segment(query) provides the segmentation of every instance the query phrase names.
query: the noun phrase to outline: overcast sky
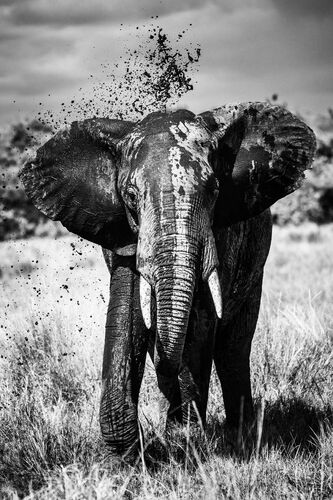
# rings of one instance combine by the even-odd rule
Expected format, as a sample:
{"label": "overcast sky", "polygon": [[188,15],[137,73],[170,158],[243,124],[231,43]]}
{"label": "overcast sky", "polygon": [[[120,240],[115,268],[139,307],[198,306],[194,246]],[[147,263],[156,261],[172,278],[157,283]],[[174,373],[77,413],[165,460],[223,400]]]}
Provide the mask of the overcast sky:
{"label": "overcast sky", "polygon": [[137,43],[134,35],[136,26],[148,25],[150,16],[158,15],[158,23],[171,36],[192,24],[186,39],[201,44],[202,54],[195,90],[183,97],[182,102],[196,113],[229,102],[249,100],[262,100],[276,93],[294,109],[321,111],[333,106],[333,0],[0,0],[0,125],[15,121],[19,117],[36,116],[39,101],[52,110],[78,93],[79,88],[88,86],[89,75],[102,79],[101,64],[116,62],[127,45],[132,47]]}

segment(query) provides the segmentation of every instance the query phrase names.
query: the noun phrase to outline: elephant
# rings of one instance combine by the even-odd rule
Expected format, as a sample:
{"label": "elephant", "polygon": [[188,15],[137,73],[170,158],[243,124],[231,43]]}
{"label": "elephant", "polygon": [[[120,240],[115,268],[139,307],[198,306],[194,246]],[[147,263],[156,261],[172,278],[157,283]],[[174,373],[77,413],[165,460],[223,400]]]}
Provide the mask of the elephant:
{"label": "elephant", "polygon": [[101,246],[111,276],[105,335],[100,412],[101,432],[109,452],[119,457],[135,456],[139,449],[140,425],[138,418],[138,399],[148,351],[154,363],[160,395],[160,424],[164,430],[173,422],[188,423],[197,419],[205,425],[208,394],[213,361],[221,384],[227,425],[236,426],[241,422],[251,422],[254,416],[250,377],[250,351],[260,306],[264,266],[270,247],[272,226],[270,206],[299,187],[313,159],[316,144],[313,132],[303,121],[283,107],[264,102],[246,102],[235,105],[229,104],[197,115],[186,109],[151,113],[138,122],[96,117],[75,122],[57,133],[37,151],[36,159],[25,164],[20,175],[27,194],[37,208],[52,220],[59,220],[70,231]]}

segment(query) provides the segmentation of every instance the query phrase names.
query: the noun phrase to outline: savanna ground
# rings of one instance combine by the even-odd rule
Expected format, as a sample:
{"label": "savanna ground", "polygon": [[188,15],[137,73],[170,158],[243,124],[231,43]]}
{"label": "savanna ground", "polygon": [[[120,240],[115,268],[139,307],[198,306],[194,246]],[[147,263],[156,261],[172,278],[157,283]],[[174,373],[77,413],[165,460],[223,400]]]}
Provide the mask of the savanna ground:
{"label": "savanna ground", "polygon": [[98,413],[105,314],[108,298],[108,274],[99,249],[74,237],[49,238],[1,242],[2,291],[0,300],[1,328],[0,374],[1,378],[0,409],[0,497],[5,498],[55,499],[160,498],[176,499],[315,498],[333,498],[333,369],[333,257],[333,225],[275,228],[272,247],[266,270],[261,312],[252,350],[252,378],[258,418],[257,426],[242,440],[224,429],[224,413],[220,388],[213,373],[212,377],[206,434],[191,428],[174,428],[166,440],[157,434],[157,393],[153,368],[147,365],[140,403],[140,413],[145,435],[146,457],[133,467],[122,465],[111,459],[106,459],[99,432]]}

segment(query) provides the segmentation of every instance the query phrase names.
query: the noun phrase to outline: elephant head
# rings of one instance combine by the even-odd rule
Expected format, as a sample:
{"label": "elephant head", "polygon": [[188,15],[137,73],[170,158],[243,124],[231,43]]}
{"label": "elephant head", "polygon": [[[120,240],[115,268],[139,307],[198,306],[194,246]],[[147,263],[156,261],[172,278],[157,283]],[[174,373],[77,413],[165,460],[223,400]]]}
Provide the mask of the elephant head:
{"label": "elephant head", "polygon": [[70,128],[59,132],[38,151],[36,159],[24,166],[21,177],[27,193],[37,207],[51,219],[58,220],[71,231],[121,255],[136,254],[136,267],[141,276],[140,295],[143,318],[147,327],[151,326],[151,294],[156,296],[156,328],[155,365],[161,376],[175,376],[179,371],[194,291],[198,280],[208,281],[217,316],[222,316],[222,302],[220,285],[216,270],[218,263],[214,235],[217,230],[259,214],[275,202],[298,188],[313,157],[315,146],[314,134],[302,121],[283,108],[264,103],[246,103],[237,105],[229,105],[198,115],[186,110],[164,113],[160,112],[152,113],[137,123],[107,119],[91,119],[73,123]]}

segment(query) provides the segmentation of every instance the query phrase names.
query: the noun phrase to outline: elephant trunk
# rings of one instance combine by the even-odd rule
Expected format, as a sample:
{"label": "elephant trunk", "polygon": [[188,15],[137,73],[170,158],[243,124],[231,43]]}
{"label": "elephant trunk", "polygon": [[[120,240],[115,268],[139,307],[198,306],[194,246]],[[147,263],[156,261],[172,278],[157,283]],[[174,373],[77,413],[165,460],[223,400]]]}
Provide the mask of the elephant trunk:
{"label": "elephant trunk", "polygon": [[[184,206],[177,210],[172,204],[170,209],[163,208],[165,213],[172,214],[179,213],[178,217],[163,219],[153,233],[151,224],[146,226],[141,225],[140,229],[137,258],[137,268],[141,275],[140,282],[140,299],[143,318],[147,328],[151,328],[151,296],[154,291],[156,302],[156,335],[154,361],[161,389],[166,397],[168,392],[172,393],[181,369],[183,353],[196,283],[201,279],[208,282],[218,318],[222,313],[222,303],[220,286],[216,268],[218,264],[215,242],[210,226],[208,217],[204,211],[197,209],[194,214],[192,209]],[[141,217],[144,223],[148,218]]]}
{"label": "elephant trunk", "polygon": [[192,304],[196,278],[195,268],[179,263],[172,263],[168,266],[162,267],[157,273],[155,286],[156,300],[157,335],[156,340],[155,365],[159,374],[166,377],[177,376],[180,370],[182,356],[190,313]]}
{"label": "elephant trunk", "polygon": [[[218,319],[222,317],[222,296],[218,274],[216,269],[217,261],[215,243],[212,233],[203,243],[201,238],[189,237],[189,234],[165,235],[158,241],[154,262],[154,271],[150,281],[153,285],[156,298],[156,328],[155,365],[159,374],[169,377],[178,375],[180,368],[185,340],[196,282],[202,272],[203,280],[207,280]],[[140,299],[143,318],[147,328],[151,328],[151,301],[152,287],[141,274],[140,285]]]}
{"label": "elephant trunk", "polygon": [[161,427],[165,427],[164,419],[174,405],[173,400],[178,389],[178,376],[181,370],[182,359],[188,325],[192,304],[197,275],[197,270],[200,264],[200,248],[199,241],[189,242],[188,237],[178,235],[164,238],[159,246],[159,250],[156,255],[153,280],[156,299],[156,336],[154,358],[154,362],[157,374],[158,384],[164,398],[160,399],[160,409]]}

